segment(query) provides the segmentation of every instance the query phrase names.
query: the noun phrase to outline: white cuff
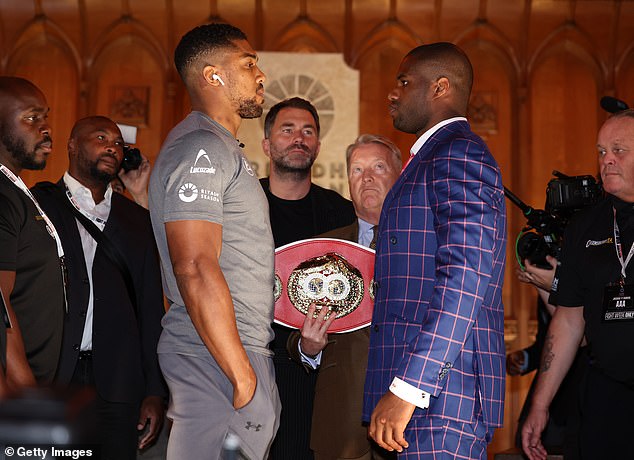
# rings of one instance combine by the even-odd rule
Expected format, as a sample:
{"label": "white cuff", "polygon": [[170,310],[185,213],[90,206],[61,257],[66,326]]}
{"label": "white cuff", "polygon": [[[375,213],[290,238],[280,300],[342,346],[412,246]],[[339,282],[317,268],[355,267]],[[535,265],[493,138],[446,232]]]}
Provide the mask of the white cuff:
{"label": "white cuff", "polygon": [[302,362],[309,365],[313,369],[317,369],[321,363],[322,351],[319,352],[314,358],[307,355],[302,351],[301,346],[301,337],[298,342],[298,348]]}
{"label": "white cuff", "polygon": [[422,409],[428,409],[430,402],[430,394],[415,387],[396,377],[395,377],[389,388],[390,391],[398,397]]}

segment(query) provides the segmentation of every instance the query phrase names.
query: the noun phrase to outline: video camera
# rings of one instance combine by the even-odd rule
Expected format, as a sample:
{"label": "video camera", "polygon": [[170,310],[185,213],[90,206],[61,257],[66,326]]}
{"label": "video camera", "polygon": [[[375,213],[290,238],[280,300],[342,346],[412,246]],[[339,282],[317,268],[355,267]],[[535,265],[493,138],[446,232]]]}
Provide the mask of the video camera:
{"label": "video camera", "polygon": [[552,268],[546,259],[547,254],[559,259],[564,230],[570,218],[576,211],[597,203],[603,194],[601,185],[591,175],[575,176],[568,176],[557,171],[551,172],[556,178],[549,181],[547,186],[545,210],[534,209],[524,203],[508,189],[504,187],[505,194],[523,213],[527,220],[527,224],[520,232],[516,240],[515,249],[516,257],[520,266],[524,268],[523,260],[527,259],[536,266],[546,269]]}

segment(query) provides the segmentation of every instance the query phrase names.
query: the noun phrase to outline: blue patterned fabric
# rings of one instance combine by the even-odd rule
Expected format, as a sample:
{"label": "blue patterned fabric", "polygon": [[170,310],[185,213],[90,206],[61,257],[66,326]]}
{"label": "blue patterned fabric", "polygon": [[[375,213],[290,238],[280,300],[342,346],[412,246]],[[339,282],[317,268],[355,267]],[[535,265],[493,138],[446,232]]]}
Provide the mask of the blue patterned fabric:
{"label": "blue patterned fabric", "polygon": [[506,214],[502,180],[499,168],[484,142],[471,131],[467,121],[455,121],[437,130],[409,163],[385,199],[380,221],[375,268],[376,293],[364,399],[364,420],[369,421],[372,411],[395,377],[432,395],[428,410],[416,409],[405,436],[427,418],[438,417],[485,428],[487,442],[491,439],[493,429],[503,424],[505,376],[504,317],[502,295],[506,241]]}

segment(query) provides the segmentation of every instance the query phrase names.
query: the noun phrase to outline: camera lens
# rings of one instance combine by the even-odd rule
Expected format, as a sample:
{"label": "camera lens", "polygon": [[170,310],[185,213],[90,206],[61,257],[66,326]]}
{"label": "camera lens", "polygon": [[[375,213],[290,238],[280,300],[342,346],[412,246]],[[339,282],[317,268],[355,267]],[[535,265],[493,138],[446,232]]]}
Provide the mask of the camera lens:
{"label": "camera lens", "polygon": [[526,232],[519,236],[516,242],[516,252],[519,264],[523,266],[523,262],[526,258],[533,264],[541,268],[548,269],[552,268],[546,259],[546,255],[556,255],[556,251],[545,241],[543,237],[534,232]]}

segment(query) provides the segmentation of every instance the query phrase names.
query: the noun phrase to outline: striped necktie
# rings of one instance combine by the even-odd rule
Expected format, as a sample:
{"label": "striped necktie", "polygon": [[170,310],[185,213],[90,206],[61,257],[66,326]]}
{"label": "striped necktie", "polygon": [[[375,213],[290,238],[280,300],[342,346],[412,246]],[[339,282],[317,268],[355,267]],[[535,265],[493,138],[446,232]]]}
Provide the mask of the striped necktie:
{"label": "striped necktie", "polygon": [[377,235],[378,226],[377,225],[373,225],[375,226],[372,226],[373,237],[369,245],[369,248],[374,250],[376,249]]}

